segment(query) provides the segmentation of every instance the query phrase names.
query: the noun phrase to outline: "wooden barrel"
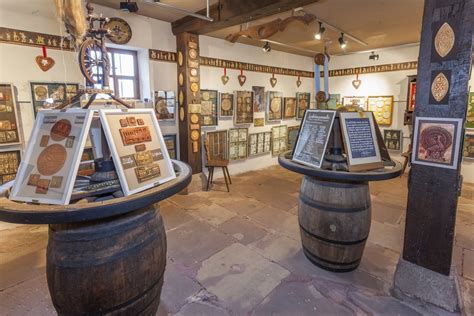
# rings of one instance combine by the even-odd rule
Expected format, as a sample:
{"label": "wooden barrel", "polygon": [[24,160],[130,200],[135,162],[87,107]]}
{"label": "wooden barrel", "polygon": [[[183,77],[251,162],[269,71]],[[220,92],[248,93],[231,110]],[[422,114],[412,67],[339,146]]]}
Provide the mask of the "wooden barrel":
{"label": "wooden barrel", "polygon": [[122,215],[105,219],[80,223],[50,225],[47,252],[47,280],[53,303],[59,315],[155,315],[159,305],[166,260],[166,237],[162,219],[156,206],[152,206]]}
{"label": "wooden barrel", "polygon": [[359,265],[370,229],[371,217],[371,206],[368,182],[360,182],[356,183],[318,180],[312,177],[305,176],[302,183],[299,200],[299,221],[303,250],[308,259],[316,265],[328,270],[338,272],[346,272],[356,269]]}

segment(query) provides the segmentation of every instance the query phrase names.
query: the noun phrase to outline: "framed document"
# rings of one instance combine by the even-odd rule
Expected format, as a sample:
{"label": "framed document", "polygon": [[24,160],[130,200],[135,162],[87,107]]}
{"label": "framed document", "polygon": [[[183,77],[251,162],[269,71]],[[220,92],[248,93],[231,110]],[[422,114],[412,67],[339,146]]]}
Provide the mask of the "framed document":
{"label": "framed document", "polygon": [[158,120],[175,120],[176,96],[174,91],[154,91],[154,105],[156,116]]}
{"label": "framed document", "polygon": [[5,145],[12,145],[20,143],[20,136],[19,131],[17,110],[13,87],[13,85],[9,84],[0,84],[0,146]]}
{"label": "framed document", "polygon": [[155,115],[153,109],[132,109],[130,110],[100,110],[99,113],[104,132],[111,150],[117,173],[125,196],[139,192],[174,179],[176,176],[163,138]]}
{"label": "framed document", "polygon": [[218,101],[218,92],[215,90],[200,90],[201,98],[201,126],[218,126],[218,113],[217,109]]}
{"label": "framed document", "polygon": [[385,145],[388,150],[401,151],[402,149],[402,130],[397,130],[387,129],[383,131],[383,133],[384,141]]}
{"label": "framed document", "polygon": [[175,134],[168,134],[170,135],[165,135],[163,136],[169,155],[171,159],[178,159],[179,155],[178,156],[177,141],[177,135]]}
{"label": "framed document", "polygon": [[312,167],[320,168],[322,164],[326,150],[327,145],[336,114],[336,112],[331,110],[307,110],[301,126],[301,130],[294,150],[292,160]]}
{"label": "framed document", "polygon": [[282,104],[283,100],[281,92],[272,91],[268,91],[267,94],[267,121],[280,121],[282,118]]}
{"label": "framed document", "polygon": [[[53,82],[30,82],[31,91],[32,95],[32,103],[35,117],[40,110],[49,109],[53,109],[63,103],[70,98],[77,94],[79,88],[79,84],[75,83]],[[80,107],[80,100],[71,106],[75,107]]]}
{"label": "framed document", "polygon": [[289,150],[293,150],[297,140],[299,131],[300,130],[300,126],[299,125],[297,126],[292,126],[288,127],[288,148]]}
{"label": "framed document", "polygon": [[248,156],[247,147],[248,149],[248,128],[233,128],[229,130],[229,160],[235,160],[246,159]]}
{"label": "framed document", "polygon": [[466,159],[470,159],[468,160],[474,159],[474,134],[468,133],[466,133],[464,139],[463,157]]}
{"label": "framed document", "polygon": [[253,111],[256,112],[264,112],[265,110],[265,88],[262,86],[253,86],[252,89],[254,97],[253,107]]}
{"label": "framed document", "polygon": [[220,115],[218,115],[222,118],[232,118],[234,113],[234,105],[233,98],[234,98],[233,94],[227,93],[220,93]]}
{"label": "framed document", "polygon": [[296,98],[292,97],[285,97],[284,100],[284,105],[283,118],[286,119],[291,119],[296,117],[297,109]]}
{"label": "framed document", "polygon": [[340,112],[340,121],[347,158],[348,167],[349,171],[357,171],[378,169],[383,167],[382,159],[378,143],[374,118],[371,112],[365,112],[361,113],[357,112]]}
{"label": "framed document", "polygon": [[68,205],[71,194],[93,115],[93,111],[80,109],[70,109],[66,111],[51,110],[38,112],[35,122],[25,155],[20,165],[10,198],[17,201]]}
{"label": "framed document", "polygon": [[474,92],[470,92],[469,95],[468,99],[468,103],[466,119],[465,127],[468,129],[474,129]]}
{"label": "framed document", "polygon": [[206,138],[208,142],[208,155],[212,160],[216,160],[225,161],[229,160],[228,153],[228,130],[223,130],[221,131],[214,131],[206,133]]}
{"label": "framed document", "polygon": [[11,151],[0,151],[0,185],[15,179],[21,159],[20,150],[15,150]]}
{"label": "framed document", "polygon": [[415,117],[413,148],[412,159],[412,164],[418,164],[451,169],[457,169],[458,161],[460,139],[462,130],[462,119],[450,118]]}
{"label": "framed document", "polygon": [[280,125],[282,126],[278,126],[272,127],[272,156],[276,156],[288,150],[287,143],[288,145],[288,130],[287,125]]}
{"label": "framed document", "polygon": [[305,114],[306,109],[309,109],[311,100],[310,97],[310,93],[303,93],[299,92],[296,94],[297,108],[297,113],[296,118],[300,120],[304,117],[304,112]]}
{"label": "framed document", "polygon": [[271,141],[272,133],[270,132],[261,132],[259,133],[253,133],[249,134],[249,156],[260,155],[260,154],[269,153],[271,150]]}
{"label": "framed document", "polygon": [[235,91],[235,125],[244,124],[249,124],[253,123],[253,92],[249,91]]}
{"label": "framed document", "polygon": [[365,111],[366,109],[366,97],[360,96],[347,96],[343,97],[343,106],[354,106],[359,107],[361,110]]}
{"label": "framed document", "polygon": [[367,100],[368,106],[368,110],[373,112],[376,120],[379,125],[384,126],[389,126],[392,124],[393,102],[393,96],[369,96]]}

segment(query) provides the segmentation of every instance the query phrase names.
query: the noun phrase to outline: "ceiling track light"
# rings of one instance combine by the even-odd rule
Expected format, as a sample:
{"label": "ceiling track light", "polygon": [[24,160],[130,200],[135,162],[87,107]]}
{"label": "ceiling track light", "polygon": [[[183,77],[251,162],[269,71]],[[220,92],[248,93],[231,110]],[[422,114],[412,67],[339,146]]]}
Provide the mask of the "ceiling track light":
{"label": "ceiling track light", "polygon": [[370,57],[369,55],[369,60],[371,60],[375,61],[379,60],[379,54],[375,54],[374,51],[372,51]]}
{"label": "ceiling track light", "polygon": [[326,29],[324,28],[326,27],[324,27],[322,22],[319,22],[319,29],[318,33],[316,33],[314,37],[316,38],[314,39],[321,40],[322,36]]}
{"label": "ceiling track light", "polygon": [[262,50],[267,53],[271,51],[272,49],[269,42],[267,41],[263,47]]}
{"label": "ceiling track light", "polygon": [[347,44],[345,40],[344,39],[344,33],[341,33],[341,35],[338,40],[341,48],[344,49],[346,48]]}
{"label": "ceiling track light", "polygon": [[132,2],[129,0],[125,1],[121,1],[120,4],[120,10],[127,12],[137,12],[138,10],[138,4],[134,1]]}

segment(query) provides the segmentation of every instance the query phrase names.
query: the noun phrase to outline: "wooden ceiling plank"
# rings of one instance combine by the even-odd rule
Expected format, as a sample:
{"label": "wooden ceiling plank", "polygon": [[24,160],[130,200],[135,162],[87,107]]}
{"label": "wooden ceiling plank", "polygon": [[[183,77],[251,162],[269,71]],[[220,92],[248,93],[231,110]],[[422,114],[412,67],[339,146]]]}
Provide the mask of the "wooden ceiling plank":
{"label": "wooden ceiling plank", "polygon": [[[198,34],[205,34],[225,28],[253,21],[262,18],[294,9],[300,7],[318,2],[320,0],[261,0],[257,1],[251,0],[218,0],[220,1],[210,7],[210,16],[215,20],[211,22],[188,16],[178,20],[172,23],[172,30],[175,35],[180,33],[187,32]],[[206,8],[198,12],[198,14],[206,15]]]}

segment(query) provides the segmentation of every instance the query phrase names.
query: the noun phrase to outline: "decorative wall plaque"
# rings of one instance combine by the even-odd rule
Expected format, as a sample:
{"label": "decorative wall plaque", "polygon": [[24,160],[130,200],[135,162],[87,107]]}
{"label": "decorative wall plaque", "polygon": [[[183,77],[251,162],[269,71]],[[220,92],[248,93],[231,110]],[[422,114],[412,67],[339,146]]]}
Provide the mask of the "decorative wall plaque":
{"label": "decorative wall plaque", "polygon": [[280,125],[282,126],[278,126],[272,127],[272,156],[276,156],[288,150],[287,143],[288,145],[288,130],[287,125]]}
{"label": "decorative wall plaque", "polygon": [[271,150],[271,141],[272,133],[270,132],[261,132],[259,133],[253,133],[249,134],[249,156],[260,155],[260,154],[269,153]]}
{"label": "decorative wall plaque", "polygon": [[20,143],[20,139],[18,122],[17,111],[16,103],[12,85],[8,84],[0,84],[0,146],[5,145],[11,145]]}
{"label": "decorative wall plaque", "polygon": [[234,103],[233,98],[234,100],[234,95],[229,93],[221,93],[220,96],[220,117],[233,117],[234,111]]}
{"label": "decorative wall plaque", "polygon": [[253,123],[253,92],[249,91],[235,91],[235,124],[249,124]]}
{"label": "decorative wall plaque", "polygon": [[393,101],[393,96],[370,96],[367,98],[368,110],[373,112],[376,120],[379,125],[388,126],[392,125]]}
{"label": "decorative wall plaque", "polygon": [[176,98],[174,91],[154,91],[154,103],[155,113],[158,120],[175,120]]}
{"label": "decorative wall plaque", "polygon": [[467,110],[465,127],[469,129],[474,129],[474,92],[470,92],[469,94],[468,101],[468,105]]}
{"label": "decorative wall plaque", "polygon": [[283,101],[282,94],[281,92],[272,91],[268,91],[267,94],[267,120],[270,121],[278,121],[282,119],[282,105]]}
{"label": "decorative wall plaque", "polygon": [[15,179],[21,159],[20,152],[21,151],[17,150],[12,151],[0,151],[0,185]]}
{"label": "decorative wall plaque", "polygon": [[261,86],[253,86],[252,89],[254,95],[253,110],[255,112],[264,112],[265,110],[265,88]]}
{"label": "decorative wall plaque", "polygon": [[229,160],[236,160],[243,159],[247,158],[248,154],[248,128],[233,128],[229,130]]}
{"label": "decorative wall plaque", "polygon": [[300,125],[296,125],[298,126],[292,126],[288,127],[288,148],[289,150],[293,150],[297,140],[299,131],[300,129]]}
{"label": "decorative wall plaque", "polygon": [[468,160],[474,159],[474,134],[472,134],[466,133],[464,138],[463,157],[465,159],[470,159]]}
{"label": "decorative wall plaque", "polygon": [[116,44],[122,45],[127,44],[130,40],[132,36],[132,30],[129,24],[124,20],[120,18],[116,17],[112,17],[107,19],[109,20],[104,24],[104,28],[110,31],[105,35],[110,41]]}
{"label": "decorative wall plaque", "polygon": [[[163,138],[155,115],[152,109],[130,109],[126,111],[118,110],[100,110],[99,113],[104,132],[111,150],[116,170],[120,180],[121,186],[125,196],[139,192],[174,179],[176,176]],[[128,141],[120,136],[125,134],[129,135],[129,139],[133,139],[133,141]],[[140,151],[140,145],[145,145],[146,151]],[[136,130],[133,136],[130,132]],[[126,121],[127,126],[124,125]]]}
{"label": "decorative wall plaque", "polygon": [[402,146],[402,131],[400,130],[392,130],[387,129],[383,131],[383,136],[385,145],[388,150],[401,151],[403,147]]}
{"label": "decorative wall plaque", "polygon": [[218,126],[218,109],[217,111],[218,103],[218,92],[215,90],[201,90],[201,126]]}
{"label": "decorative wall plaque", "polygon": [[297,108],[296,119],[302,119],[307,108],[308,110],[311,102],[310,93],[299,92],[296,94]]}
{"label": "decorative wall plaque", "polygon": [[416,78],[413,80],[409,80],[408,93],[407,111],[409,112],[413,112],[415,107],[416,89]]}
{"label": "decorative wall plaque", "polygon": [[178,159],[178,154],[177,139],[177,135],[175,134],[168,134],[170,135],[165,135],[163,136],[169,155],[171,159]]}
{"label": "decorative wall plaque", "polygon": [[413,144],[414,145],[412,157],[412,163],[451,169],[457,169],[460,141],[463,119],[445,118],[415,117],[414,137]]}
{"label": "decorative wall plaque", "polygon": [[296,118],[297,107],[296,98],[292,97],[285,97],[284,99],[283,118],[286,119]]}
{"label": "decorative wall plaque", "polygon": [[68,204],[80,162],[93,114],[93,111],[78,109],[70,109],[66,111],[51,110],[47,111],[39,111],[31,134],[36,136],[30,138],[24,159],[20,165],[10,198],[17,201],[34,202],[49,204]]}
{"label": "decorative wall plaque", "polygon": [[358,107],[363,111],[367,110],[366,109],[366,97],[358,96],[347,96],[343,97],[343,106],[354,106]]}
{"label": "decorative wall plaque", "polygon": [[228,151],[228,130],[223,130],[221,131],[206,132],[206,137],[208,145],[208,155],[210,159],[215,160],[224,161],[229,160]]}
{"label": "decorative wall plaque", "polygon": [[451,70],[446,70],[442,71],[435,71],[432,73],[431,84],[430,104],[448,104],[449,99],[449,95],[451,75]]}
{"label": "decorative wall plaque", "polygon": [[459,50],[457,41],[457,37],[459,30],[459,18],[453,17],[447,19],[442,19],[441,21],[433,23],[432,26],[433,39],[432,39],[431,62],[441,62],[450,60],[457,59],[458,51]]}
{"label": "decorative wall plaque", "polygon": [[[34,111],[35,116],[37,115],[38,111],[46,109],[53,109],[63,103],[77,94],[79,88],[79,84],[75,83],[68,83],[36,82],[30,82],[31,91],[32,95],[32,103]],[[78,102],[72,105],[72,107],[80,107],[80,100]]]}

